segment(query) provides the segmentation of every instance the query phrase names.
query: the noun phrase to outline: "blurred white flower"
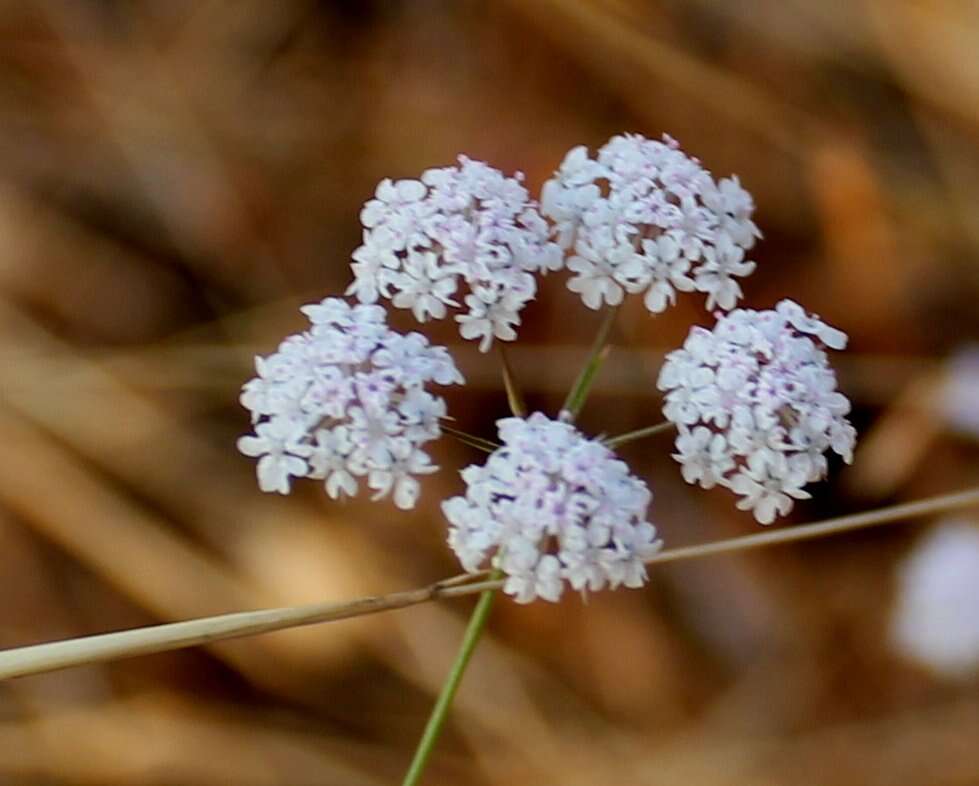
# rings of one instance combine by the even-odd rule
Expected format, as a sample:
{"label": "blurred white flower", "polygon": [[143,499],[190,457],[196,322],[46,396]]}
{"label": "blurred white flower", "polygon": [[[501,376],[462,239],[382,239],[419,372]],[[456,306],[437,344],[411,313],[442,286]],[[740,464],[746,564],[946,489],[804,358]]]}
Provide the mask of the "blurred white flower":
{"label": "blurred white flower", "polygon": [[555,223],[555,236],[563,248],[572,250],[567,267],[576,274],[567,284],[592,309],[620,303],[625,292],[645,292],[644,304],[652,313],[660,313],[675,302],[676,292],[700,291],[707,294],[707,308],[732,309],[742,294],[736,279],[750,274],[756,265],[743,257],[761,234],[751,219],[755,204],[736,177],[715,181],[701,164],[681,151],[674,140],[653,141],[638,135],[615,136],[591,160],[585,147],[574,148],[542,191],[541,211]]}
{"label": "blurred white flower", "polygon": [[644,561],[661,548],[654,526],[645,519],[652,495],[644,483],[631,475],[628,469],[604,444],[587,438],[569,424],[536,413],[527,419],[509,418],[498,422],[502,446],[490,455],[485,465],[468,467],[461,473],[468,488],[465,495],[447,500],[442,507],[450,523],[449,543],[467,571],[474,572],[489,560],[506,574],[504,590],[522,604],[538,598],[557,602],[566,583],[579,592],[619,586],[638,587],[646,580]]}
{"label": "blurred white flower", "polygon": [[943,383],[940,389],[938,406],[941,413],[952,428],[963,434],[979,439],[979,345],[973,344],[961,348],[948,360]]}
{"label": "blurred white flower", "polygon": [[979,530],[971,521],[947,520],[925,535],[900,567],[898,578],[898,594],[891,625],[892,639],[897,649],[907,657],[946,677],[967,677],[979,670]]}
{"label": "blurred white flower", "polygon": [[[387,328],[385,309],[375,305],[351,305],[336,297],[302,308],[312,324],[311,330],[285,339],[275,354],[256,358],[257,377],[244,384],[240,402],[252,412],[255,434],[240,438],[237,445],[243,454],[259,458],[257,470],[261,490],[288,494],[292,477],[322,479],[329,497],[354,496],[358,490],[357,478],[366,478],[376,500],[392,492],[396,506],[403,509],[414,507],[420,489],[416,476],[437,470],[421,447],[440,435],[439,419],[446,414],[445,401],[425,390],[426,383],[461,384],[463,379],[445,348],[432,346],[419,333],[399,334]],[[385,191],[388,206],[412,194],[410,190]]]}
{"label": "blurred white flower", "polygon": [[458,166],[427,170],[419,180],[383,181],[360,215],[365,230],[362,245],[353,253],[354,280],[346,292],[366,304],[388,297],[395,307],[409,309],[421,323],[430,318],[441,319],[463,302],[466,310],[457,316],[463,338],[480,340],[480,349],[487,352],[494,338],[510,341],[517,336],[512,326],[520,324],[519,313],[536,292],[534,275],[563,267],[562,249],[549,239],[549,229],[521,182],[522,174],[510,179],[484,163],[460,156]]}
{"label": "blurred white flower", "polygon": [[739,309],[720,317],[712,331],[694,326],[682,349],[669,353],[659,376],[658,388],[666,392],[663,413],[678,428],[674,458],[681,464],[684,480],[708,488],[721,484],[742,497],[737,507],[752,511],[758,521],[766,525],[792,509],[794,500],[810,497],[802,486],[822,478],[827,470],[826,452],[832,450],[850,463],[856,432],[846,418],[851,404],[836,388],[836,378],[823,348],[843,349],[847,336],[808,314],[797,304],[785,299],[773,310],[760,311]]}

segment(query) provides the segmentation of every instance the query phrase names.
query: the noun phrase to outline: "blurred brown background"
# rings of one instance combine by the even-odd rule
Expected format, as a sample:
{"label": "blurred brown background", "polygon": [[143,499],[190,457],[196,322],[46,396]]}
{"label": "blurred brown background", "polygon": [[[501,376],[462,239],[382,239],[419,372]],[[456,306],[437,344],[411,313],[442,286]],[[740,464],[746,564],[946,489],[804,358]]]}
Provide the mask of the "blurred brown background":
{"label": "blurred brown background", "polygon": [[[955,2],[536,0],[497,2],[249,0],[33,0],[0,6],[0,647],[243,609],[333,599],[416,586],[456,572],[436,502],[460,487],[456,470],[480,456],[448,441],[435,450],[444,471],[426,481],[420,510],[404,515],[389,504],[330,504],[316,484],[299,484],[291,498],[263,496],[233,442],[249,425],[236,397],[254,356],[303,324],[297,305],[343,290],[359,235],[358,211],[381,177],[410,177],[463,153],[524,173],[535,192],[572,145],[598,146],[616,132],[669,133],[718,176],[736,172],[758,201],[759,269],[744,285],[751,308],[792,297],[851,335],[851,350],[837,361],[862,439],[854,468],[839,468],[793,516],[799,522],[965,487],[979,476],[977,442],[937,410],[949,357],[979,336],[979,7]],[[649,588],[525,607],[499,602],[427,781],[434,784],[979,784],[979,682],[945,682],[902,660],[888,642],[896,565],[928,523],[656,569]],[[462,600],[370,618],[0,684],[0,784],[386,784],[398,781],[457,644],[471,601]],[[614,354],[581,421],[591,433],[624,431],[658,421],[657,363],[704,314],[700,297],[653,320],[636,301],[624,309]],[[599,321],[553,275],[529,311],[513,361],[534,406],[555,410]],[[671,546],[756,531],[726,491],[705,492],[683,484],[665,435],[622,451],[656,493],[651,516]],[[506,410],[494,356],[481,357],[446,324],[427,331],[454,351],[471,384],[449,400],[462,428],[487,435]]]}

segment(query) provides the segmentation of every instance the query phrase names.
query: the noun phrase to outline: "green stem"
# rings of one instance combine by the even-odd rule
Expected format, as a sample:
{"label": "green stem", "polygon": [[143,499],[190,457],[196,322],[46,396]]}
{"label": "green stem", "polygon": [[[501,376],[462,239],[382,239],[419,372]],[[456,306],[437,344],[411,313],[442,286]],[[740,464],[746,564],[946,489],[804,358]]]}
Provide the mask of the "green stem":
{"label": "green stem", "polygon": [[665,421],[658,424],[618,435],[617,436],[605,438],[603,441],[605,445],[611,448],[616,447],[629,442],[658,434],[674,427],[673,423],[669,421]]}
{"label": "green stem", "polygon": [[562,408],[562,416],[572,422],[579,414],[587,398],[595,378],[610,350],[608,339],[618,311],[619,306],[612,306],[608,310],[600,326],[599,331],[594,341],[585,364],[570,391]]}
{"label": "green stem", "polygon": [[[451,670],[446,679],[415,752],[412,762],[402,782],[402,786],[414,786],[418,784],[441,733],[448,715],[449,710],[476,646],[485,628],[496,594],[495,588],[482,592],[470,618],[463,640]],[[502,574],[498,569],[491,572],[490,581],[498,580]]]}
{"label": "green stem", "polygon": [[[414,756],[401,786],[414,786],[419,783],[444,727],[450,708],[466,670],[487,623],[496,594],[496,586],[482,591],[472,613],[455,661],[444,683],[415,751]],[[526,417],[527,412],[523,397],[514,377],[504,345],[497,342],[509,406],[515,417]],[[442,429],[469,445],[492,453],[500,446],[496,443],[443,425]],[[487,577],[490,583],[498,582],[503,574],[502,569],[494,568]]]}

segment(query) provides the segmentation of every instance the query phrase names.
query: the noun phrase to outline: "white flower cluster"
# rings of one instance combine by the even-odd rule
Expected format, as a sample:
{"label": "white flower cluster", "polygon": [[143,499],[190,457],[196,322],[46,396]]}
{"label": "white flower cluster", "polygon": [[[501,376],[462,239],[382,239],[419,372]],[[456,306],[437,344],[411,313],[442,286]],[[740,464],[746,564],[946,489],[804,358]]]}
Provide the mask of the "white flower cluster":
{"label": "white flower cluster", "polygon": [[498,422],[501,445],[482,466],[473,465],[461,472],[468,489],[465,496],[447,500],[442,507],[450,523],[449,543],[467,571],[474,572],[489,559],[506,574],[504,591],[521,603],[529,603],[538,597],[555,602],[561,597],[564,580],[575,590],[598,590],[607,586],[641,587],[646,577],[644,561],[661,548],[654,526],[644,519],[652,494],[603,443],[587,439],[570,424],[536,413],[527,419],[509,418]]}
{"label": "white flower cluster", "polygon": [[667,392],[663,414],[679,429],[674,457],[681,463],[684,480],[708,488],[722,484],[742,497],[737,507],[753,511],[756,519],[765,525],[792,510],[793,500],[810,497],[801,487],[824,476],[827,469],[826,451],[830,448],[850,463],[856,432],[845,417],[850,408],[848,399],[836,389],[836,377],[822,348],[843,349],[847,336],[807,313],[798,304],[785,299],[773,310],[760,311],[739,309],[721,317],[712,331],[694,326],[682,348],[669,354],[658,378],[659,389]]}
{"label": "white flower cluster", "polygon": [[549,240],[549,228],[521,183],[522,175],[510,179],[484,163],[460,156],[458,166],[426,170],[419,180],[381,181],[374,197],[362,208],[363,244],[352,254],[355,279],[347,291],[364,303],[375,303],[379,297],[389,298],[396,307],[410,309],[419,321],[445,318],[448,308],[461,306],[455,298],[461,287],[466,312],[456,316],[463,338],[480,340],[480,349],[487,352],[494,338],[510,341],[516,337],[514,326],[520,324],[520,311],[536,292],[534,273],[560,269],[564,264],[560,248]]}
{"label": "white flower cluster", "polygon": [[289,493],[291,476],[324,480],[327,493],[333,498],[358,493],[357,477],[365,477],[377,500],[392,492],[395,504],[404,510],[414,506],[420,490],[416,476],[437,470],[421,447],[440,435],[439,419],[446,415],[445,400],[426,392],[425,383],[451,384],[464,382],[445,348],[432,346],[420,333],[400,334],[387,328],[384,308],[371,305],[351,306],[342,299],[330,298],[302,309],[313,325],[309,331],[286,338],[274,355],[256,358],[257,377],[244,384],[240,402],[252,412],[256,432],[237,441],[240,452],[259,459],[257,469],[259,484],[263,491]]}
{"label": "white flower cluster", "polygon": [[566,266],[576,274],[567,284],[592,309],[620,303],[626,293],[645,293],[644,303],[651,312],[659,313],[675,302],[676,291],[707,293],[707,308],[731,309],[743,294],[736,278],[751,274],[756,264],[743,258],[761,234],[751,219],[754,207],[752,198],[735,177],[715,181],[699,162],[682,152],[674,140],[653,141],[635,134],[613,137],[592,160],[584,146],[571,149],[555,176],[542,188],[541,211],[555,222],[558,240],[564,249],[574,249]]}
{"label": "white flower cluster", "polygon": [[979,535],[979,529],[970,521],[948,520],[927,534],[901,566],[898,578],[898,596],[891,627],[893,641],[902,653],[943,676],[955,678],[969,677],[979,671]]}

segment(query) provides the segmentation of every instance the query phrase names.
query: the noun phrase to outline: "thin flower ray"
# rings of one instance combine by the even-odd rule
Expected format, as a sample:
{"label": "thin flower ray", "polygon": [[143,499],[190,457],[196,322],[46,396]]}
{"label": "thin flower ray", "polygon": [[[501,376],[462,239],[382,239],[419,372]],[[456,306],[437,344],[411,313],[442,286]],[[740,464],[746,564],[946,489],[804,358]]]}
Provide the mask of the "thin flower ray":
{"label": "thin flower ray", "polygon": [[610,448],[619,446],[648,437],[656,435],[672,429],[676,426],[671,421],[665,421],[657,424],[617,435],[604,437],[601,441]]}
{"label": "thin flower ray", "polygon": [[583,408],[599,372],[610,352],[609,338],[618,312],[617,306],[608,310],[600,326],[585,362],[570,390],[562,407],[562,417],[569,421],[574,421]]}

